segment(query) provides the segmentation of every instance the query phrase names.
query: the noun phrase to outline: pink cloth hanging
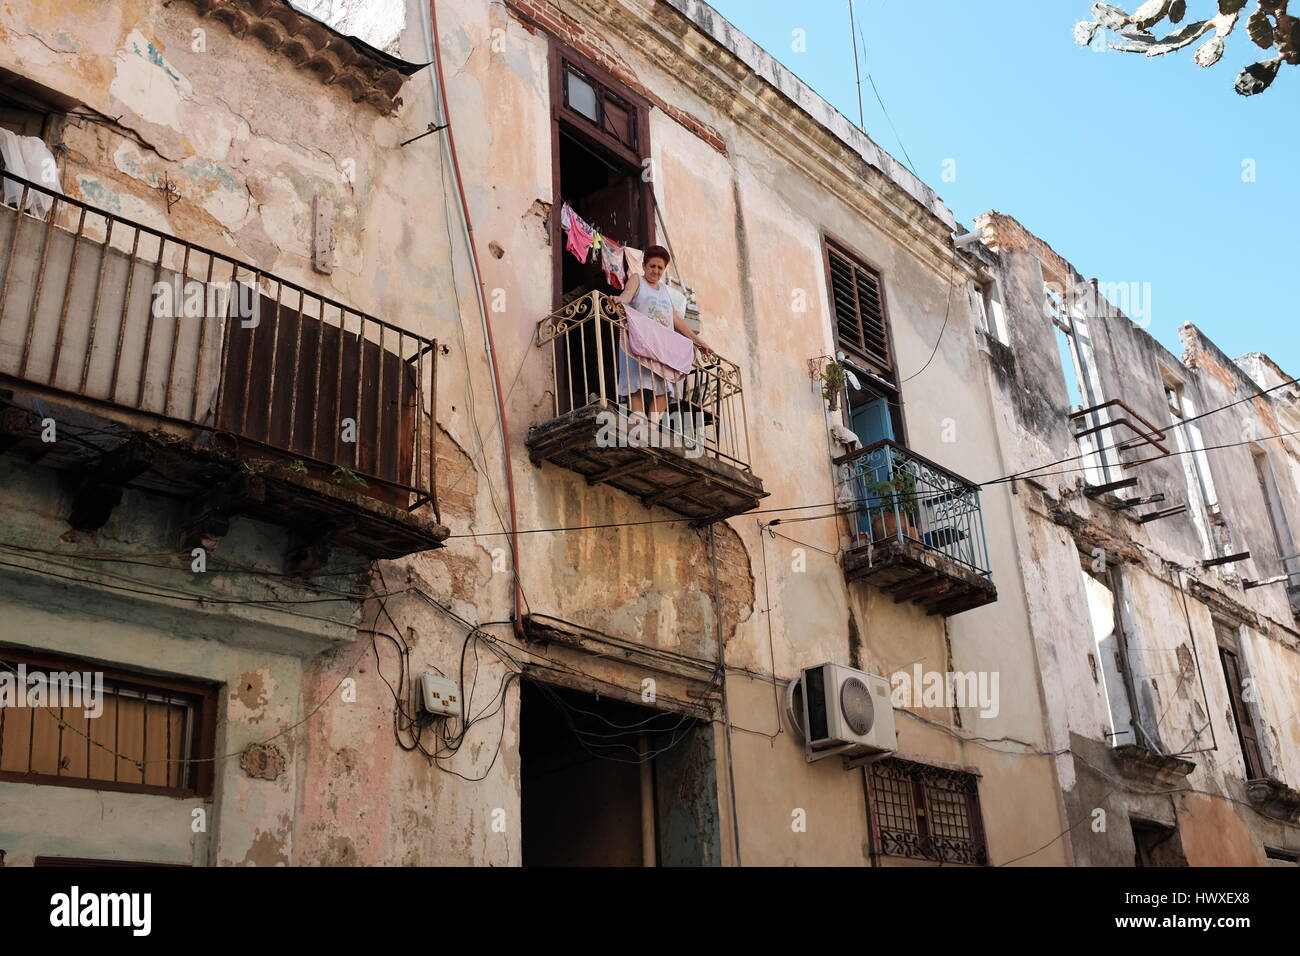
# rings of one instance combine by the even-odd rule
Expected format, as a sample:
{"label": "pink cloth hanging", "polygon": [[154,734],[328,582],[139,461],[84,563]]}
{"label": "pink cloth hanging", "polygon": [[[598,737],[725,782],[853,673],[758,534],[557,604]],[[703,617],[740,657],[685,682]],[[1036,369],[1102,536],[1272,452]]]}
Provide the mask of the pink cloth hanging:
{"label": "pink cloth hanging", "polygon": [[682,381],[694,366],[694,345],[691,340],[629,306],[624,306],[627,317],[625,351],[673,384]]}
{"label": "pink cloth hanging", "polygon": [[567,231],[566,249],[576,257],[580,262],[585,263],[590,249],[595,239],[595,229],[583,220],[565,202],[561,212],[561,227]]}
{"label": "pink cloth hanging", "polygon": [[635,275],[640,276],[644,275],[644,251],[628,246],[624,246],[624,254],[627,265],[627,276]]}

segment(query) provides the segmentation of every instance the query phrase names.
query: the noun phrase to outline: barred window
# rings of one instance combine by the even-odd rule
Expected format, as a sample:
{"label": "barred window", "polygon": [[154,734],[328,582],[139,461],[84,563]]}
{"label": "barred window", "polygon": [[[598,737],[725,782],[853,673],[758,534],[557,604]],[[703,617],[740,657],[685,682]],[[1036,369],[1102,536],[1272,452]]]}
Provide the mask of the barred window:
{"label": "barred window", "polygon": [[988,861],[978,797],[978,779],[976,775],[894,758],[885,758],[870,765],[868,769],[869,800],[877,853],[947,863],[985,865]]}
{"label": "barred window", "polygon": [[216,694],[212,686],[106,670],[97,664],[58,657],[33,656],[10,648],[0,648],[0,780],[176,796],[208,796],[211,792]]}

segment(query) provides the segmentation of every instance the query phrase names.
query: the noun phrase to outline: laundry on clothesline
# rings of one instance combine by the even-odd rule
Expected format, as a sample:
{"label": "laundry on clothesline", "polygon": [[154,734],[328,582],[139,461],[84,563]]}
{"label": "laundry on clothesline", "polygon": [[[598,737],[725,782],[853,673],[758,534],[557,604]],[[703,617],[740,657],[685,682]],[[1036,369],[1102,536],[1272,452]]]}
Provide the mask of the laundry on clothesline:
{"label": "laundry on clothesline", "polygon": [[[644,251],[621,243],[604,234],[596,227],[583,220],[566,200],[562,205],[560,219],[561,228],[567,233],[566,248],[579,262],[586,263],[589,256],[601,266],[607,282],[616,289],[623,290],[631,276],[644,276]],[[675,290],[670,290],[681,310],[685,308],[685,297]],[[594,259],[599,252],[599,260]]]}
{"label": "laundry on clothesline", "polygon": [[594,228],[583,220],[574,212],[569,204],[565,202],[561,211],[561,226],[567,233],[566,249],[574,255],[580,262],[585,263],[590,250],[596,239],[596,233]]}
{"label": "laundry on clothesline", "polygon": [[616,289],[622,290],[625,286],[624,261],[625,247],[607,237],[602,237],[601,256],[601,263],[607,282]]}
{"label": "laundry on clothesline", "polygon": [[626,262],[628,276],[644,276],[644,251],[628,246],[624,246],[623,251]]}
{"label": "laundry on clothesline", "polygon": [[[0,129],[0,157],[3,161],[3,168],[13,175],[39,184],[56,193],[62,194],[57,163],[48,146],[38,137],[18,135],[7,129]],[[41,220],[45,219],[54,201],[51,196],[38,190],[26,189],[27,197],[24,209]],[[19,182],[5,177],[3,184],[3,203],[16,207],[19,203],[25,190]]]}

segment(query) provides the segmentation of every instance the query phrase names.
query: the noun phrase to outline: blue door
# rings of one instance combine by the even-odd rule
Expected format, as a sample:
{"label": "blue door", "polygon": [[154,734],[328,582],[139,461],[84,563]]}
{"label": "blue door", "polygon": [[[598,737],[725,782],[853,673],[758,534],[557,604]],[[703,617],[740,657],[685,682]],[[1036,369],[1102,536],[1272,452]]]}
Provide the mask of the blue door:
{"label": "blue door", "polygon": [[[887,400],[882,397],[850,409],[851,427],[864,449],[881,440],[894,440],[893,423]],[[864,468],[857,493],[858,499],[866,502],[867,508],[878,507],[880,502],[870,498],[870,489],[876,482],[888,479],[888,455],[881,455],[878,460],[881,464],[880,474],[875,474],[869,469]],[[871,524],[870,514],[860,510],[858,518],[859,531],[863,534],[870,534]]]}
{"label": "blue door", "polygon": [[866,404],[851,409],[851,421],[852,429],[861,442],[864,448],[884,439],[894,440],[894,436],[892,418],[890,414],[887,399],[878,398]]}

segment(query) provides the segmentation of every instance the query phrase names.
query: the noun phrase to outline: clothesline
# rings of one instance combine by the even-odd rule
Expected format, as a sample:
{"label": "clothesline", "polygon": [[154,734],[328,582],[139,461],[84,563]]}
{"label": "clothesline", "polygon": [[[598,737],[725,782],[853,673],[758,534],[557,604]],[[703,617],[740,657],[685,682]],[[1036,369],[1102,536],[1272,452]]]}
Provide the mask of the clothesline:
{"label": "clothesline", "polygon": [[561,227],[567,233],[566,250],[585,265],[589,254],[600,253],[600,263],[608,282],[617,289],[623,289],[628,275],[644,275],[643,262],[644,252],[612,239],[574,213],[571,204],[565,201],[561,210]]}

